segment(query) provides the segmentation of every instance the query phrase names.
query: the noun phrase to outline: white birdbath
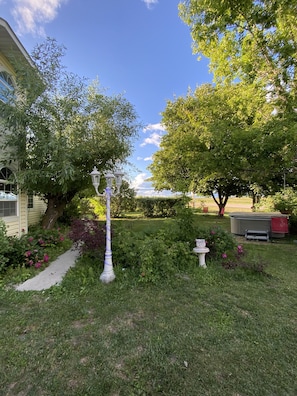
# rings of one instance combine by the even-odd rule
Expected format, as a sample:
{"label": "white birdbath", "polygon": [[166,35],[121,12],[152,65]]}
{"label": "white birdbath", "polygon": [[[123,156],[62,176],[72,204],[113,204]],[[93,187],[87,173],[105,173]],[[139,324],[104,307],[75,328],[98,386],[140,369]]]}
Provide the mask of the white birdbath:
{"label": "white birdbath", "polygon": [[206,247],[206,243],[205,239],[196,239],[196,247],[193,249],[194,253],[198,255],[199,261],[199,266],[203,268],[207,268],[206,266],[205,259],[205,255],[209,252],[209,248]]}

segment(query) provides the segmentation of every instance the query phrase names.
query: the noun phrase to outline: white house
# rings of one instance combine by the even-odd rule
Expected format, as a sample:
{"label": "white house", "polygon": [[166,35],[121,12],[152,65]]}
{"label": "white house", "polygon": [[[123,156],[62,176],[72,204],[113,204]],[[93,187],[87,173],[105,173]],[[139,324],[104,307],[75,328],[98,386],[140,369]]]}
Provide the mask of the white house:
{"label": "white house", "polygon": [[[37,197],[28,195],[19,191],[16,185],[11,182],[11,177],[13,173],[17,172],[17,163],[10,163],[9,165],[1,163],[2,156],[0,151],[0,217],[6,224],[8,235],[16,235],[20,236],[28,231],[28,226],[38,222],[45,209],[45,203]],[[29,55],[9,25],[4,19],[0,18],[0,100],[5,103],[7,99],[7,93],[14,91],[14,86],[18,83],[15,79],[15,73],[12,64],[12,59],[20,59],[27,62],[31,67],[35,67]],[[0,119],[0,129],[1,127],[1,117]],[[6,132],[2,129],[2,134]]]}

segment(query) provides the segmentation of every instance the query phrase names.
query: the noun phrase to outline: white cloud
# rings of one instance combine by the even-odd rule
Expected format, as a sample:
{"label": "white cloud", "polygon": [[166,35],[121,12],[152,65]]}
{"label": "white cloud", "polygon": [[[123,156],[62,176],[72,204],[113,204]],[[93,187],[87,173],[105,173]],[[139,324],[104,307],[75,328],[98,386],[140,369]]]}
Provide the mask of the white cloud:
{"label": "white cloud", "polygon": [[144,183],[147,177],[147,174],[145,173],[141,173],[137,175],[131,183],[131,188],[138,190]]}
{"label": "white cloud", "polygon": [[160,123],[155,123],[157,124],[149,124],[145,127],[143,128],[143,132],[146,133],[148,131],[165,131],[165,127]]}
{"label": "white cloud", "polygon": [[69,0],[13,0],[13,6],[11,11],[14,18],[16,22],[18,27],[17,29],[19,34],[30,33],[41,36],[45,36],[44,26],[43,25],[50,22],[56,18],[59,8]]}
{"label": "white cloud", "polygon": [[153,5],[158,4],[158,0],[142,0],[146,5],[148,9],[151,9]]}
{"label": "white cloud", "polygon": [[143,160],[144,161],[152,161],[152,156],[146,157],[144,158],[140,156],[139,155],[136,159],[139,161]]}
{"label": "white cloud", "polygon": [[141,173],[136,176],[132,182],[130,182],[130,187],[132,188],[136,191],[136,195],[139,196],[153,197],[156,196],[172,196],[171,192],[166,190],[158,191],[154,190],[150,181],[147,181],[149,175],[145,173]]}
{"label": "white cloud", "polygon": [[162,133],[165,132],[165,128],[161,123],[157,123],[155,124],[148,124],[145,128],[144,126],[143,131],[144,133],[148,132],[152,132],[149,137],[144,140],[143,143],[140,144],[141,147],[144,147],[146,145],[150,144],[154,145],[158,147],[160,146],[160,142],[162,137]]}
{"label": "white cloud", "polygon": [[141,147],[143,147],[149,144],[155,145],[155,146],[159,147],[161,141],[162,135],[155,132],[151,134],[150,137],[146,138],[143,143],[140,144]]}

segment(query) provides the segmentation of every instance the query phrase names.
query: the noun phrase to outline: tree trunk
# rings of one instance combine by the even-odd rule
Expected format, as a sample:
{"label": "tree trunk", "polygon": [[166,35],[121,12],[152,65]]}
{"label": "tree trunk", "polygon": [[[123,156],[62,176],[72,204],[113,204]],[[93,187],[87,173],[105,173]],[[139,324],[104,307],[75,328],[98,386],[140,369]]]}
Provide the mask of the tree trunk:
{"label": "tree trunk", "polygon": [[260,195],[256,193],[255,194],[252,190],[252,208],[251,206],[252,211],[255,211],[256,209],[255,205],[259,203],[260,203]]}
{"label": "tree trunk", "polygon": [[41,224],[44,229],[53,229],[59,217],[62,215],[67,203],[67,201],[63,198],[52,197],[48,197],[47,209],[46,210],[44,215],[42,219],[42,223]]}
{"label": "tree trunk", "polygon": [[214,200],[218,206],[219,210],[218,212],[218,216],[222,217],[224,216],[225,208],[226,205],[228,200],[229,196],[225,195],[227,196],[222,195],[219,191],[218,194],[218,200],[213,193],[211,194]]}

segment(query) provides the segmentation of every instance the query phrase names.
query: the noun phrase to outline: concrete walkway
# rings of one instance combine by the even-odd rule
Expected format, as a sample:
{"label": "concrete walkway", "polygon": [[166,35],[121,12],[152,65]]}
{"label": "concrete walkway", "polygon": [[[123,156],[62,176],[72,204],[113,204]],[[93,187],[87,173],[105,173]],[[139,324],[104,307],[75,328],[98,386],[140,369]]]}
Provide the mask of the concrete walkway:
{"label": "concrete walkway", "polygon": [[73,248],[61,255],[54,261],[44,270],[34,277],[17,286],[15,290],[22,291],[39,291],[47,289],[51,287],[60,283],[70,267],[73,267],[77,258],[79,257],[79,251]]}

